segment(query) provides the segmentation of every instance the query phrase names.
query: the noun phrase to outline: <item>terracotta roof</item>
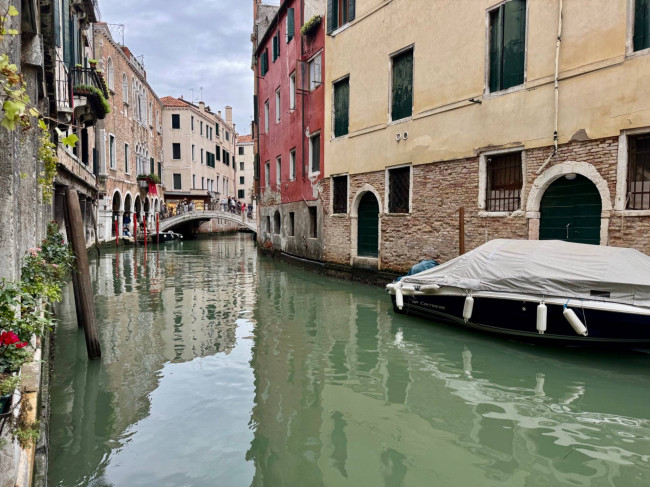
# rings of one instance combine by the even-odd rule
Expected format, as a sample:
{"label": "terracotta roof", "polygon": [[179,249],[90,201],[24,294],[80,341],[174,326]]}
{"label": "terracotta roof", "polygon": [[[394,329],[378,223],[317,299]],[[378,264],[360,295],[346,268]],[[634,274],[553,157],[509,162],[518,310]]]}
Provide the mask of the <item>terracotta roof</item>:
{"label": "terracotta roof", "polygon": [[167,96],[160,99],[163,104],[163,106],[168,107],[172,107],[185,108],[189,106],[189,103],[188,103],[183,100],[178,99],[171,96]]}
{"label": "terracotta roof", "polygon": [[241,136],[238,136],[237,139],[237,143],[251,143],[253,142],[253,138],[252,135],[245,135]]}

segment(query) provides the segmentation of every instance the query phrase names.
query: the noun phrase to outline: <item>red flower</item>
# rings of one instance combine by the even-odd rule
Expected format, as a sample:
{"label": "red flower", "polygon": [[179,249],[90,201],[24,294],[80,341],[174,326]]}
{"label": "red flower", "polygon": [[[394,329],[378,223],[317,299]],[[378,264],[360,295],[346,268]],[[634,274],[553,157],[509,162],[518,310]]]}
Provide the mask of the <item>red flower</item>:
{"label": "red flower", "polygon": [[19,341],[20,340],[18,336],[14,333],[10,331],[5,331],[0,334],[0,343],[4,345],[10,345],[15,343]]}
{"label": "red flower", "polygon": [[16,344],[16,348],[22,348],[28,345],[28,342],[21,342],[23,343],[18,343]]}

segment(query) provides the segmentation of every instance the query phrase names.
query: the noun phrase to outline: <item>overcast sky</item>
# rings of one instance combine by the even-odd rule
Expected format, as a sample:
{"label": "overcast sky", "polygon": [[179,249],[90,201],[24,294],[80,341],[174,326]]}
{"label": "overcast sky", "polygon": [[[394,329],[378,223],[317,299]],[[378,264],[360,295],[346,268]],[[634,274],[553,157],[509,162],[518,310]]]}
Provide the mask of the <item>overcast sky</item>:
{"label": "overcast sky", "polygon": [[[183,95],[189,101],[193,94],[195,103],[201,99],[201,86],[204,100],[214,112],[221,110],[225,119],[225,105],[233,106],[233,117],[239,135],[249,134],[253,111],[253,73],[251,69],[252,46],[250,39],[253,24],[252,15],[253,0],[185,0],[180,2],[167,0],[99,0],[102,21],[112,24],[125,24],[124,43],[137,56],[143,55],[148,80],[159,97]],[[263,3],[278,4],[279,0],[267,0]],[[115,41],[121,42],[114,30]]]}

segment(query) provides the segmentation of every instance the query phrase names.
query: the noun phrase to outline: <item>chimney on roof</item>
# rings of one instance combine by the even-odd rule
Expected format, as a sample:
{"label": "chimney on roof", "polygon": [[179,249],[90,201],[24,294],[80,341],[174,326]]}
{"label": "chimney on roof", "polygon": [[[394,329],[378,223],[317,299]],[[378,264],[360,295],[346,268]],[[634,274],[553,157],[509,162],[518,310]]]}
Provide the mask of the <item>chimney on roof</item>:
{"label": "chimney on roof", "polygon": [[180,100],[183,100],[184,99],[182,94],[181,96],[180,94]]}
{"label": "chimney on roof", "polygon": [[227,124],[231,124],[232,122],[232,107],[228,106],[225,107],[226,113],[226,122]]}
{"label": "chimney on roof", "polygon": [[203,101],[199,101],[199,107],[200,111],[205,112],[205,103]]}
{"label": "chimney on roof", "polygon": [[218,117],[221,117],[221,112],[220,109],[217,113]]}

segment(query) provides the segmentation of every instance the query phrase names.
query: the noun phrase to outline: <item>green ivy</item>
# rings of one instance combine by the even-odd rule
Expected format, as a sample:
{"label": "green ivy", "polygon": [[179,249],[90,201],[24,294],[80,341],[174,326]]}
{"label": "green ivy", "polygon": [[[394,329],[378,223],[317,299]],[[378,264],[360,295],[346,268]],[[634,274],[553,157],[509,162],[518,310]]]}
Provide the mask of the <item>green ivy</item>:
{"label": "green ivy", "polygon": [[303,36],[307,34],[308,33],[320,23],[322,19],[322,16],[317,14],[312,17],[306,22],[302,26],[300,31]]}

